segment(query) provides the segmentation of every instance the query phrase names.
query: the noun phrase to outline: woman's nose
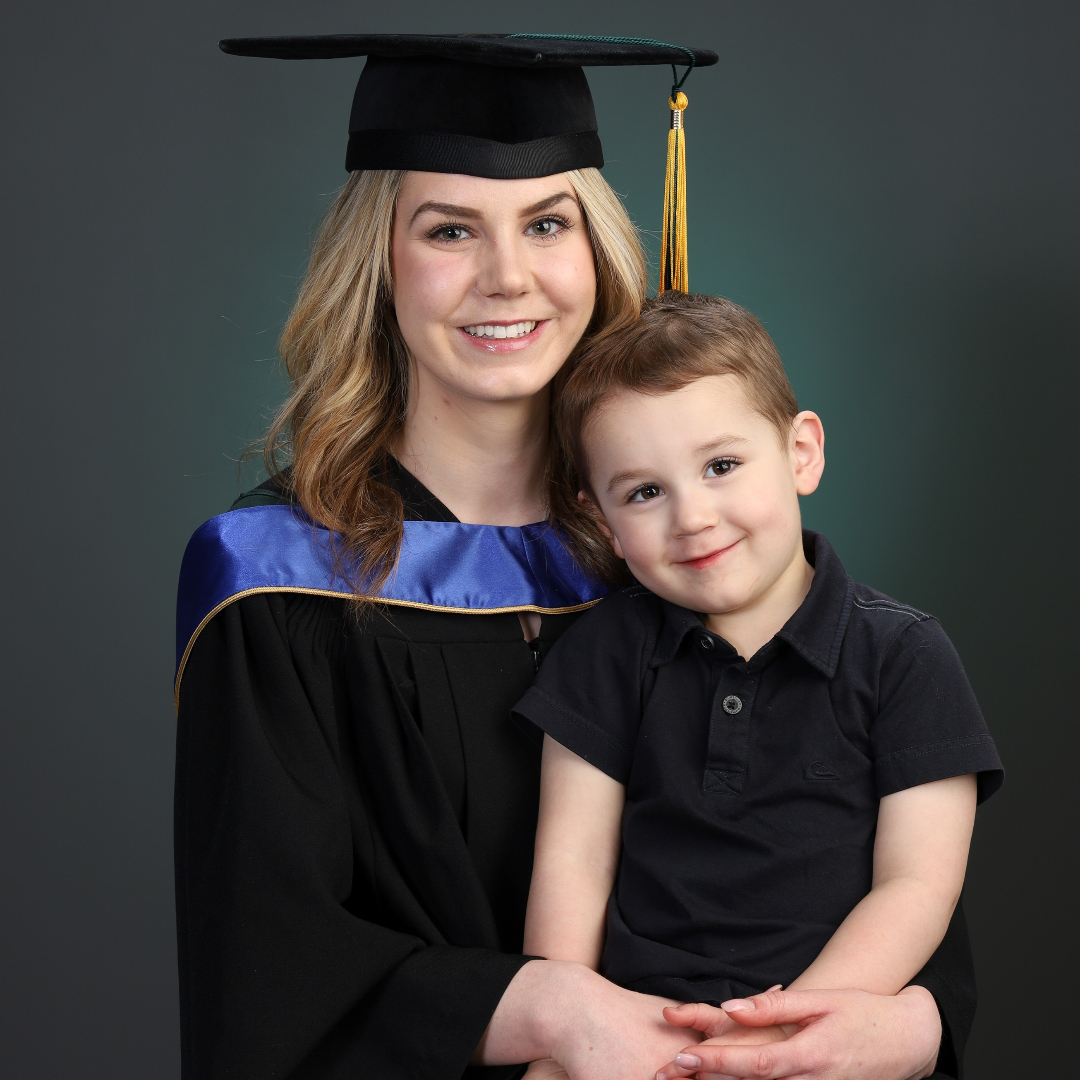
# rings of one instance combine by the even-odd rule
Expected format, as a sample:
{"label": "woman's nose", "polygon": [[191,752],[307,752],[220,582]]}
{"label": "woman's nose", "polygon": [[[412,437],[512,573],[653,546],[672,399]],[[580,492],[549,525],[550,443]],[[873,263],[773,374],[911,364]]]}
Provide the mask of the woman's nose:
{"label": "woman's nose", "polygon": [[513,237],[499,237],[483,246],[480,257],[481,263],[477,277],[477,288],[483,295],[491,297],[518,297],[529,290],[530,274],[526,262],[525,253]]}

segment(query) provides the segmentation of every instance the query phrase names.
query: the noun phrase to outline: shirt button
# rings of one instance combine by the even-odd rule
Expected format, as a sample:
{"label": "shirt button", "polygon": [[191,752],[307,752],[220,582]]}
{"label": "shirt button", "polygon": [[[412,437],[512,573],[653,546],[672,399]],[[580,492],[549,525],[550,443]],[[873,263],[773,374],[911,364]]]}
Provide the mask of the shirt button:
{"label": "shirt button", "polygon": [[699,640],[701,648],[707,651],[714,649],[714,642],[709,636],[702,636]]}
{"label": "shirt button", "polygon": [[742,700],[736,695],[728,695],[723,700],[722,707],[727,714],[732,715],[738,714],[741,710],[743,706]]}

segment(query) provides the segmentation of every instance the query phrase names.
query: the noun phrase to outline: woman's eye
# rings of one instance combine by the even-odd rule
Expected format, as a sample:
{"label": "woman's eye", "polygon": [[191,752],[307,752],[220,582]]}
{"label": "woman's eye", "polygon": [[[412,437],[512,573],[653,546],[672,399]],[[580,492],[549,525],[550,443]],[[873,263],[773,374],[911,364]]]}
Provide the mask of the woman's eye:
{"label": "woman's eye", "polygon": [[663,490],[660,486],[652,484],[645,484],[631,492],[627,499],[628,502],[642,502],[651,500],[663,494]]}
{"label": "woman's eye", "polygon": [[732,471],[738,463],[737,459],[731,458],[721,458],[713,461],[708,464],[706,468],[706,475],[711,476],[718,477],[726,475]]}
{"label": "woman's eye", "polygon": [[428,234],[429,238],[447,242],[456,242],[468,237],[469,233],[463,226],[452,224],[447,224],[437,227]]}
{"label": "woman's eye", "polygon": [[568,223],[558,218],[545,218],[537,221],[528,227],[527,233],[539,237],[547,237],[552,236],[569,227]]}

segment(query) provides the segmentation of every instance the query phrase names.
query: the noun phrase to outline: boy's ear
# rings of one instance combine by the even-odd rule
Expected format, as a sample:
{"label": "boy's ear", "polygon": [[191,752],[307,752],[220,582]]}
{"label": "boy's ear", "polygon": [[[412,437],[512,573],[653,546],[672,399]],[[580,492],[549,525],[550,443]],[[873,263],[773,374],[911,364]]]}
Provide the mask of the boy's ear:
{"label": "boy's ear", "polygon": [[825,464],[824,447],[824,429],[821,419],[816,413],[809,411],[802,411],[794,418],[792,435],[791,450],[795,473],[796,490],[798,495],[810,495],[818,488]]}
{"label": "boy's ear", "polygon": [[617,539],[608,524],[600,509],[589,495],[583,490],[578,492],[577,498],[582,507],[602,534],[617,557],[622,559],[623,555]]}

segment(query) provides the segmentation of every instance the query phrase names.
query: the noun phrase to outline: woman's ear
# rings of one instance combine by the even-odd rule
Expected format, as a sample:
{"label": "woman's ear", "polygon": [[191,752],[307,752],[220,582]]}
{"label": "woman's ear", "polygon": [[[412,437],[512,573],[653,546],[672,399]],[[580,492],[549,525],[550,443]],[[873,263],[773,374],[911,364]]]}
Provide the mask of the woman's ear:
{"label": "woman's ear", "polygon": [[617,557],[621,559],[623,556],[617,539],[611,530],[601,511],[592,498],[584,491],[579,491],[577,498],[583,509],[599,530]]}
{"label": "woman's ear", "polygon": [[794,467],[796,490],[798,495],[810,495],[818,488],[825,464],[824,447],[824,429],[821,419],[816,413],[809,411],[802,411],[795,417],[792,427],[791,453]]}

